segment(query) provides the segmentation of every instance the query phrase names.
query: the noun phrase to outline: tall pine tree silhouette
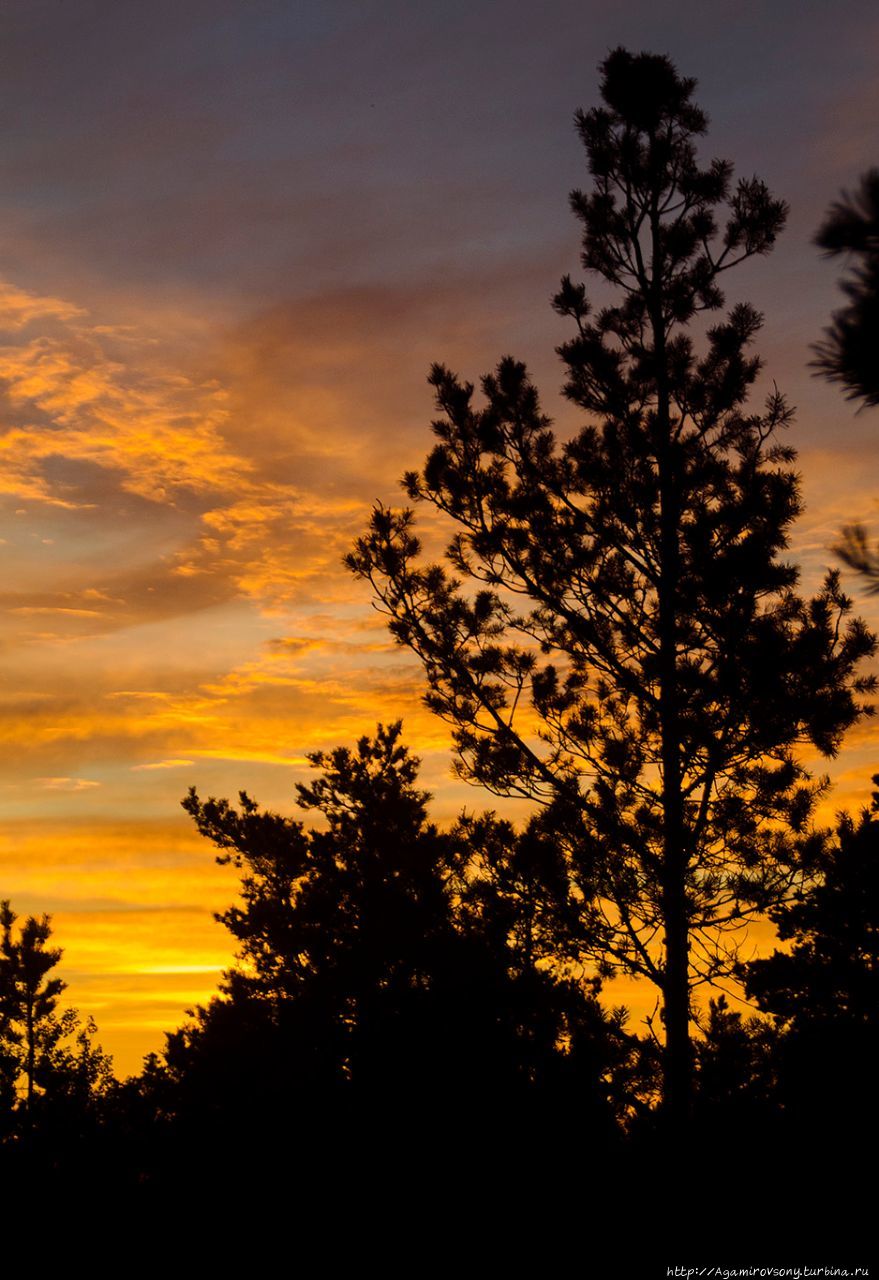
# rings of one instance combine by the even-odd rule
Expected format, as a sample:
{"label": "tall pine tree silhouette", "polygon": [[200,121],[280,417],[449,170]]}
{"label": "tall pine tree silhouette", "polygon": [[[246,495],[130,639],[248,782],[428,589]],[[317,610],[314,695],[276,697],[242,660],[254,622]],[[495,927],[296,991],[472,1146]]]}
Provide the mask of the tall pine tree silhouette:
{"label": "tall pine tree silhouette", "polygon": [[733,266],[770,251],[787,211],[757,178],[733,183],[726,160],[700,165],[695,147],[708,122],[692,97],[696,81],[681,77],[667,57],[616,49],[601,66],[602,106],[576,116],[594,185],[571,199],[583,229],[582,266],[606,288],[607,304],[593,312],[584,286],[565,279],[553,305],[576,329],[559,352],[567,370],[565,395],[588,414],[587,424],[560,444],[522,364],[506,357],[482,382],[485,404],[476,404],[473,386],[438,364],[430,375],[441,417],[432,425],[438,440],[422,471],[404,477],[408,496],[443,511],[457,527],[444,565],[422,565],[411,512],[379,508],[347,561],[354,573],[370,581],[396,639],[420,655],[429,682],[428,705],[452,724],[460,774],[498,794],[525,796],[544,804],[555,819],[581,903],[581,928],[599,965],[646,977],[658,986],[664,1026],[664,1100],[673,1133],[686,1126],[691,1088],[691,989],[733,971],[743,922],[788,895],[809,855],[809,822],[818,789],[799,759],[805,744],[831,756],[863,710],[859,696],[873,686],[855,670],[876,643],[830,576],[812,600],[797,595],[797,570],[782,558],[800,502],[792,450],[777,440],[792,414],[776,390],[758,413],[745,406],[761,364],[749,349],[762,320],[749,304],[733,305],[697,343],[694,321],[725,306],[720,281]]}

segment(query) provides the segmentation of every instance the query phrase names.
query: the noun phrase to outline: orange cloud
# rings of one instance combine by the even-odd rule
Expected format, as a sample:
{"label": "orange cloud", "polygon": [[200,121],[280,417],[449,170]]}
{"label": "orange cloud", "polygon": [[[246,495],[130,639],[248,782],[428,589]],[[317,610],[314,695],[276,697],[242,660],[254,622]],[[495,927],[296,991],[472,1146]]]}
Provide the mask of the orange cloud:
{"label": "orange cloud", "polygon": [[46,789],[74,793],[99,787],[101,784],[97,781],[80,778],[64,777],[42,777],[35,780],[37,784]]}
{"label": "orange cloud", "polygon": [[193,764],[193,760],[183,759],[167,759],[159,761],[141,764],[132,766],[133,771],[150,770],[157,770],[176,769],[188,767]]}

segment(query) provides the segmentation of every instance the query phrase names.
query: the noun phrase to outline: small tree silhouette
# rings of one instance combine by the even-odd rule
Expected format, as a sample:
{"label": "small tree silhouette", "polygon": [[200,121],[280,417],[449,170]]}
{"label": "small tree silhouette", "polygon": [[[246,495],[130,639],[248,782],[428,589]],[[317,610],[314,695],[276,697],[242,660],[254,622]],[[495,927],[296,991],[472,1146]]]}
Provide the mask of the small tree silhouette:
{"label": "small tree silhouette", "polygon": [[48,976],[61,959],[62,950],[47,945],[51,935],[50,916],[44,915],[40,918],[29,916],[20,927],[17,939],[13,932],[17,917],[7,900],[0,903],[0,926],[3,932],[0,944],[0,1001],[8,1046],[19,1047],[25,1079],[25,1094],[28,1111],[32,1109],[40,1055],[48,1037],[55,1044],[53,1017],[59,996],[67,985],[61,978]]}

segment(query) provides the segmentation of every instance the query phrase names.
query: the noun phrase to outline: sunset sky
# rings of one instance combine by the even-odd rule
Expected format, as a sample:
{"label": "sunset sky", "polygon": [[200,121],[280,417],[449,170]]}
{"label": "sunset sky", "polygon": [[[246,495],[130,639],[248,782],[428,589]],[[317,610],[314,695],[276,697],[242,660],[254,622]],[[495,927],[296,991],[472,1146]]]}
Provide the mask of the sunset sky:
{"label": "sunset sky", "polygon": [[[879,159],[879,13],[873,0],[830,4],[808,0],[598,3],[358,0],[8,0],[2,7],[0,172],[0,542],[6,561],[0,596],[4,673],[0,705],[0,891],[20,914],[52,912],[69,1002],[94,1015],[120,1072],[133,1071],[195,1001],[208,998],[233,950],[211,913],[230,903],[235,883],[178,805],[187,788],[232,797],[241,789],[287,812],[308,751],[344,742],[402,715],[441,820],[490,800],[452,781],[446,728],[420,706],[421,668],[390,643],[365,589],[340,564],[375,500],[398,502],[402,469],[419,465],[430,443],[428,365],[438,358],[473,380],[508,352],[526,360],[562,433],[579,420],[557,397],[562,373],[553,349],[568,333],[548,304],[561,274],[578,270],[578,232],[566,195],[589,180],[572,113],[597,101],[597,64],[615,44],[670,54],[681,72],[700,79],[696,98],[712,119],[705,150],[762,177],[792,205],[789,227],[774,253],[731,274],[727,296],[754,302],[767,316],[759,347],[767,373],[799,408],[790,440],[799,450],[807,508],[794,538],[807,586],[816,583],[841,524],[857,517],[879,529],[879,413],[860,413],[808,372],[809,350],[838,301],[839,264],[822,262],[810,241],[828,203]],[[879,761],[879,722],[857,731],[835,766],[832,808],[863,803]],[[879,606],[852,581],[861,612],[879,624]]]}

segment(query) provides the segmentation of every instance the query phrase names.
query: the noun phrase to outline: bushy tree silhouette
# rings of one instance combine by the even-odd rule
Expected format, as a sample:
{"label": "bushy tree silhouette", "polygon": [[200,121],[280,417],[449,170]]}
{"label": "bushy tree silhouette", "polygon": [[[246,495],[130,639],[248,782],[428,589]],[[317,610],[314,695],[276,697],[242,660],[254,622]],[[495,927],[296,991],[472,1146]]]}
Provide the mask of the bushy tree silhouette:
{"label": "bushy tree silhouette", "polygon": [[849,814],[841,816],[835,838],[826,848],[812,883],[793,901],[778,907],[774,914],[780,936],[790,947],[750,963],[745,970],[747,992],[763,1010],[775,1016],[783,1036],[778,1048],[779,1099],[802,1140],[829,1139],[850,1144],[853,1138],[863,1143],[876,1136],[879,1118],[875,1081],[879,1063],[879,795],[875,795],[871,810],[864,810],[855,821]]}
{"label": "bushy tree silhouette", "polygon": [[855,670],[875,644],[831,574],[812,600],[796,594],[797,570],[782,558],[800,503],[793,451],[776,438],[792,415],[777,390],[759,413],[745,407],[761,361],[749,351],[762,318],[740,303],[708,330],[698,355],[694,322],[723,306],[722,278],[735,265],[769,251],[785,220],[785,208],[757,178],[733,182],[728,161],[700,165],[695,149],[707,119],[692,99],[695,81],[681,77],[667,57],[616,49],[601,66],[602,106],[576,116],[594,187],[572,194],[572,206],[583,227],[583,266],[616,293],[596,314],[582,286],[565,278],[554,306],[577,330],[559,352],[567,368],[566,396],[590,415],[589,423],[560,445],[522,364],[507,357],[482,383],[485,405],[474,403],[474,387],[439,365],[430,373],[441,417],[432,425],[438,441],[423,470],[404,477],[409,497],[443,511],[458,527],[444,565],[422,565],[411,512],[379,508],[347,562],[354,573],[370,581],[395,637],[422,658],[429,682],[428,705],[452,724],[461,775],[497,793],[530,797],[553,810],[580,900],[582,933],[598,963],[646,977],[659,987],[665,1031],[665,1100],[676,1126],[688,1112],[692,1055],[689,1030],[691,986],[734,971],[742,921],[785,897],[800,876],[816,791],[797,751],[805,743],[830,756],[863,710],[859,696],[873,686]]}
{"label": "bushy tree silhouette", "polygon": [[262,809],[243,792],[238,807],[191,792],[183,804],[205,836],[242,872],[242,903],[219,915],[239,943],[239,964],[226,976],[221,995],[169,1038],[164,1060],[154,1063],[149,1088],[161,1109],[191,1125],[276,1134],[280,1126],[326,1143],[327,1134],[380,1124],[385,1146],[430,1132],[434,1141],[492,1130],[496,1136],[515,1122],[534,1134],[533,1111],[569,1108],[568,1124],[585,1127],[596,1141],[608,1139],[626,1102],[624,1085],[637,1074],[637,1055],[619,1014],[606,1014],[579,975],[566,967],[556,894],[557,866],[546,834],[521,837],[489,815],[441,833],[427,818],[428,795],[417,786],[418,763],[401,743],[399,722],[348,747],[309,757],[321,776],[298,789],[298,805],[321,818],[316,828]]}
{"label": "bushy tree silhouette", "polygon": [[778,1098],[776,1072],[781,1034],[771,1020],[740,1009],[731,1009],[727,997],[723,995],[710,1001],[703,1037],[695,1043],[697,1078],[696,1104],[699,1121],[698,1130],[703,1146],[726,1150],[750,1150],[756,1141],[768,1147],[773,1139],[778,1139]]}

